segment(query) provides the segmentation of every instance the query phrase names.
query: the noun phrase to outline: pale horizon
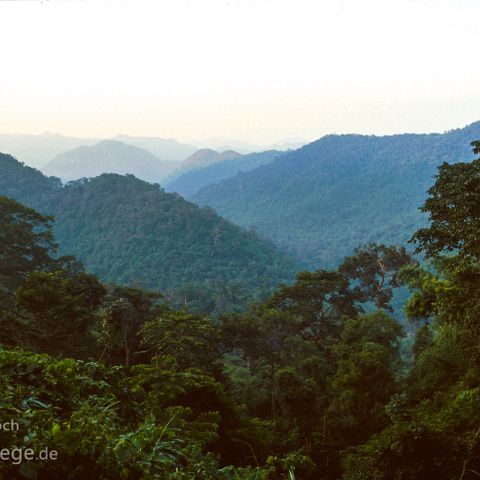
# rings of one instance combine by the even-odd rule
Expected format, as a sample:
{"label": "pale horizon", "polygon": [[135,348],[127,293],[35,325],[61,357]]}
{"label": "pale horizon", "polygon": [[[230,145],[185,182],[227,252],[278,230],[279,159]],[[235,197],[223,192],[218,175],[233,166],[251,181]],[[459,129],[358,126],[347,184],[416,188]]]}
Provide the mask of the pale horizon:
{"label": "pale horizon", "polygon": [[480,38],[478,23],[480,5],[473,0],[400,0],[396,1],[312,0],[209,0],[202,2],[183,0],[159,2],[128,1],[0,2],[2,58],[3,71],[0,80],[0,133],[40,134],[47,131],[78,138],[111,138],[119,134],[171,138],[187,143],[219,138],[269,146],[293,137],[311,141],[332,133],[384,134],[445,132],[480,120],[479,64],[475,60]]}
{"label": "pale horizon", "polygon": [[[458,125],[453,125],[449,128],[433,130],[417,131],[408,130],[402,131],[394,131],[386,133],[351,131],[329,131],[312,138],[299,137],[285,138],[280,138],[273,142],[267,143],[254,142],[247,138],[219,137],[213,136],[202,138],[189,138],[185,139],[165,136],[160,134],[144,135],[135,135],[123,132],[120,132],[113,135],[103,136],[98,135],[94,136],[69,135],[62,132],[51,131],[33,132],[22,132],[0,131],[0,135],[29,135],[36,136],[49,135],[53,136],[57,135],[65,137],[78,139],[105,140],[117,140],[117,137],[123,136],[139,138],[143,137],[148,138],[157,138],[167,140],[174,140],[180,143],[189,144],[193,146],[196,144],[204,144],[226,142],[226,147],[229,141],[248,144],[259,147],[266,147],[274,145],[301,143],[307,144],[329,135],[362,135],[385,136],[407,134],[442,134],[450,131],[464,128],[475,123],[480,122],[480,119],[473,119],[464,124]],[[202,147],[199,148],[210,148],[215,149],[215,147]]]}

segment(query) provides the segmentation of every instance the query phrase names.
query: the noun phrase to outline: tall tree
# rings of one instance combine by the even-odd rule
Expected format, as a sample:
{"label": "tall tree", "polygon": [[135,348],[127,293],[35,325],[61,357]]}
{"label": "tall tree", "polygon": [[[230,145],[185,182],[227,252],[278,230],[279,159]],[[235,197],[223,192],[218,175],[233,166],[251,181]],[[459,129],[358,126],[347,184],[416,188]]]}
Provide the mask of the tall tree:
{"label": "tall tree", "polygon": [[339,322],[342,315],[356,316],[357,312],[354,302],[354,298],[349,288],[349,281],[341,272],[320,269],[314,272],[299,272],[294,286],[283,286],[278,289],[268,303],[270,306],[297,316],[301,319],[300,328],[305,338],[315,339],[322,344],[326,339],[338,336],[339,332]]}
{"label": "tall tree", "polygon": [[157,356],[172,357],[180,369],[199,368],[210,374],[218,374],[220,370],[219,362],[221,355],[218,329],[209,318],[184,312],[167,311],[144,324],[140,333],[143,345],[150,349],[153,355]]}
{"label": "tall tree", "polygon": [[[90,331],[94,325],[96,318],[89,298],[82,293],[81,285],[76,284],[75,278],[66,277],[62,271],[48,272],[35,271],[28,274],[24,282],[15,292],[16,314],[14,321],[15,330],[13,336],[17,343],[32,350],[51,354],[73,357],[81,357],[88,353],[92,353],[90,347],[94,343]],[[101,291],[102,287],[97,280],[96,290]]]}
{"label": "tall tree", "polygon": [[412,263],[412,259],[403,246],[387,246],[383,244],[379,245],[371,243],[363,247],[356,247],[353,255],[346,257],[340,266],[339,271],[347,276],[352,282],[351,288],[356,302],[362,303],[371,302],[378,308],[392,311],[392,307],[389,304],[392,298],[394,289],[400,286],[398,282],[398,274],[400,269],[405,265]]}
{"label": "tall tree", "polygon": [[337,434],[345,446],[367,439],[370,434],[386,423],[384,407],[394,391],[395,383],[395,368],[398,361],[399,339],[402,333],[402,327],[394,320],[381,311],[345,321],[340,342],[334,347],[338,357],[338,369],[332,380],[333,398],[329,408],[329,414],[337,430]]}
{"label": "tall tree", "polygon": [[136,288],[126,287],[115,287],[109,294],[104,305],[99,335],[100,343],[104,346],[100,359],[103,360],[107,359],[110,363],[122,363],[129,367],[132,363],[134,354],[138,353],[140,345],[139,331],[146,322],[153,319],[157,314],[164,311],[167,307],[157,302],[162,296],[155,292],[147,292]]}
{"label": "tall tree", "polygon": [[[417,251],[422,251],[431,257],[444,252],[457,252],[462,256],[471,256],[480,260],[480,158],[468,163],[459,163],[452,165],[444,162],[440,167],[435,183],[428,191],[429,195],[421,210],[429,214],[430,225],[417,231],[410,240],[417,243]],[[474,154],[480,153],[480,141],[472,142]]]}
{"label": "tall tree", "polygon": [[0,286],[7,290],[11,291],[18,287],[28,272],[50,268],[54,262],[50,254],[56,251],[57,246],[54,242],[51,223],[54,218],[47,216],[43,216],[34,210],[4,196],[0,196]]}

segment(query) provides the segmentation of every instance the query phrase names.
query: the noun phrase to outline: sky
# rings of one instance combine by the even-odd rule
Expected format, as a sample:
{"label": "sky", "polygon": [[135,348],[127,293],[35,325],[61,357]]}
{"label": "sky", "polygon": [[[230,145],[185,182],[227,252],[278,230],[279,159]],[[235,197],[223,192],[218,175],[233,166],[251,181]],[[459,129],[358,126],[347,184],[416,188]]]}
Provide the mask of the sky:
{"label": "sky", "polygon": [[82,137],[105,137],[123,134],[168,137],[185,141],[218,137],[269,145],[292,138],[312,140],[328,133],[388,134],[406,132],[442,132],[480,120],[480,65],[478,61],[480,6],[479,0],[131,0],[11,1],[0,1],[0,133],[39,133],[47,131]]}

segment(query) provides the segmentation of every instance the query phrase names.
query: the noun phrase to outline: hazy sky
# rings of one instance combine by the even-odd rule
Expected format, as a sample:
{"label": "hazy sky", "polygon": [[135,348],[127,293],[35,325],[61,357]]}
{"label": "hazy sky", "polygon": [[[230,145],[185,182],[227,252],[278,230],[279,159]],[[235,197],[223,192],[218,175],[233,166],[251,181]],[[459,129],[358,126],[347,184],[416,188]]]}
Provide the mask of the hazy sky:
{"label": "hazy sky", "polygon": [[73,1],[0,1],[0,133],[40,133],[47,130],[76,136],[153,135],[185,140],[224,137],[269,144],[289,137],[317,138],[326,133],[339,132],[378,133],[445,131],[480,119],[480,63],[477,56],[480,45],[480,0],[239,0]]}

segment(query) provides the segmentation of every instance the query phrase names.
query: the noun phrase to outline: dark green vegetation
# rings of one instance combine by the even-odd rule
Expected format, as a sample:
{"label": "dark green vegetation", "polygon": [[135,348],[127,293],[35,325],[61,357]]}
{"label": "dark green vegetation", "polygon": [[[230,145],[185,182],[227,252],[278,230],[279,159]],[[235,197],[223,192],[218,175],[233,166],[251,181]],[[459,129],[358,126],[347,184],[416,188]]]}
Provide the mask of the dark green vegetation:
{"label": "dark green vegetation", "polygon": [[178,193],[187,199],[203,188],[211,184],[217,183],[221,180],[235,176],[238,172],[246,172],[268,163],[269,163],[284,152],[273,150],[259,153],[254,153],[224,160],[207,166],[189,171],[172,181],[166,184],[166,190]]}
{"label": "dark green vegetation", "polygon": [[156,157],[147,150],[118,141],[110,140],[104,140],[92,146],[81,146],[73,150],[60,154],[42,168],[43,174],[58,177],[65,181],[77,180],[82,178],[99,176],[103,173],[132,174],[141,179],[151,182],[160,182],[176,168],[177,162],[162,160]]}
{"label": "dark green vegetation", "polygon": [[[243,314],[223,314],[215,324],[208,317],[171,309],[160,295],[129,287],[103,286],[95,277],[84,272],[81,264],[72,257],[56,258],[50,219],[6,197],[0,197],[1,286],[0,331],[0,388],[2,392],[0,422],[13,418],[21,427],[18,431],[0,430],[1,445],[22,446],[38,452],[47,446],[58,451],[60,461],[1,462],[0,471],[10,478],[87,479],[141,478],[256,479],[306,478],[313,478],[325,469],[315,450],[325,447],[325,439],[316,438],[332,399],[324,388],[333,388],[344,353],[336,354],[336,349],[347,348],[367,336],[379,350],[379,376],[368,380],[378,388],[379,400],[386,401],[394,386],[393,369],[401,327],[381,311],[362,316],[362,305],[369,301],[387,307],[399,268],[411,261],[402,248],[371,245],[356,251],[338,271],[303,272],[293,287],[282,286],[266,303],[253,305]],[[333,466],[338,464],[338,456],[331,453]],[[355,333],[360,324],[363,334]]]}
{"label": "dark green vegetation", "polygon": [[[387,412],[391,419],[390,424],[381,432],[374,435],[363,445],[350,448],[344,456],[345,479],[401,479],[446,478],[471,479],[478,478],[480,467],[480,333],[479,324],[480,302],[478,295],[480,276],[478,229],[480,218],[478,178],[480,160],[451,165],[443,163],[422,210],[429,214],[430,225],[413,235],[419,251],[425,252],[434,264],[438,273],[434,274],[417,266],[407,267],[401,275],[413,292],[405,310],[413,322],[425,322],[418,331],[413,347],[414,361],[402,388],[389,402]],[[480,154],[480,142],[473,142],[474,152]]]}
{"label": "dark green vegetation", "polygon": [[426,216],[422,216],[418,209],[425,199],[427,189],[432,185],[436,167],[444,161],[454,163],[469,157],[468,145],[472,138],[480,138],[480,121],[465,128],[442,134],[418,135],[398,135],[381,137],[354,135],[329,135],[298,150],[286,154],[266,165],[207,187],[191,197],[196,203],[213,207],[221,215],[244,227],[253,227],[262,236],[273,240],[275,244],[303,261],[311,268],[323,267],[336,265],[358,245],[371,242],[405,244],[412,232],[426,224]]}
{"label": "dark green vegetation", "polygon": [[[183,309],[174,309],[159,294],[131,287],[106,286],[85,271],[75,257],[56,257],[51,219],[5,197],[0,197],[0,425],[15,419],[20,430],[0,429],[1,448],[19,446],[39,452],[46,447],[58,451],[58,460],[0,461],[0,474],[9,479],[65,480],[115,479],[276,480],[475,480],[480,474],[480,246],[479,159],[470,163],[442,164],[422,208],[430,223],[413,233],[414,244],[432,265],[422,266],[408,255],[403,247],[370,244],[357,248],[334,269],[301,272],[293,285],[280,285],[266,301],[254,303],[242,312],[226,312],[214,319]],[[410,321],[409,335],[389,314],[394,288],[404,285],[412,292],[404,307]],[[474,152],[480,155],[480,142],[473,142]]]}
{"label": "dark green vegetation", "polygon": [[163,291],[175,301],[206,312],[221,311],[243,305],[253,297],[264,298],[278,283],[293,280],[296,266],[271,244],[221,218],[210,209],[201,209],[175,194],[166,193],[157,185],[151,185],[132,176],[105,175],[92,179],[72,182],[63,188],[58,179],[44,177],[40,172],[24,166],[8,155],[0,155],[0,193],[55,217],[54,231],[62,253],[72,254],[83,261],[87,270],[97,275],[104,281]]}

